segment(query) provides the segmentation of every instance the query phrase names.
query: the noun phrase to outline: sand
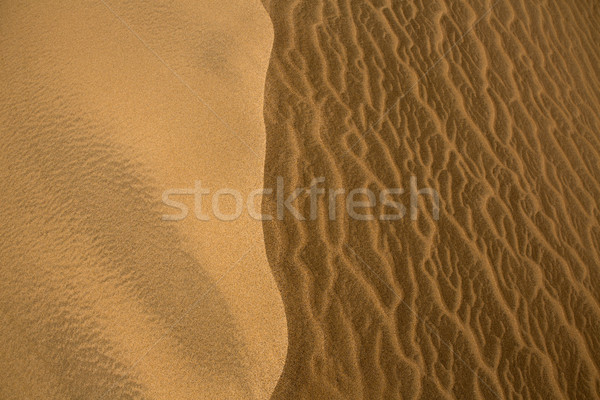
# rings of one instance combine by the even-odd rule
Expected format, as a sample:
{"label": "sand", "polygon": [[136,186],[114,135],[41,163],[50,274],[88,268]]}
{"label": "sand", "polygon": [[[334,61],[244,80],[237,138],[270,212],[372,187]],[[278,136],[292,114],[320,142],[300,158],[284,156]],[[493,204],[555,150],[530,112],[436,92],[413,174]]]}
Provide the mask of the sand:
{"label": "sand", "polygon": [[[272,185],[278,175],[305,187],[316,177],[326,177],[326,188],[408,188],[410,176],[416,176],[420,187],[432,187],[440,193],[440,219],[435,221],[427,198],[422,199],[417,221],[358,221],[347,218],[299,222],[290,217],[281,223],[265,224],[268,256],[280,285],[288,317],[289,347],[285,369],[272,399],[494,399],[499,398],[600,399],[600,40],[598,4],[591,1],[536,2],[515,0],[485,1],[264,1],[275,26],[275,42],[267,79],[265,114],[267,128],[266,187]],[[267,198],[263,207],[273,209],[273,202]]]}
{"label": "sand", "polygon": [[[0,174],[0,399],[591,399],[600,398],[600,40],[598,4],[590,0],[539,2],[518,0],[450,1],[253,0],[181,2],[102,1],[40,2],[0,4]],[[409,188],[411,179],[439,194],[440,210],[436,219],[429,196],[420,196],[417,218],[363,221],[351,218],[338,197],[338,218],[329,220],[325,195],[315,219],[300,221],[287,212],[283,220],[255,221],[246,213],[234,221],[197,220],[192,197],[181,198],[190,211],[182,222],[163,219],[176,211],[161,201],[165,190],[191,188],[199,181],[208,189],[233,188],[245,195],[258,187],[274,188],[282,178],[288,191],[308,187],[321,176],[323,189]],[[276,215],[276,196],[262,198],[263,213]],[[305,195],[293,203],[306,216],[310,201]],[[364,214],[377,216],[390,211],[379,205]],[[408,190],[396,200],[408,203]]]}
{"label": "sand", "polygon": [[[287,347],[287,329],[282,300],[266,258],[261,222],[245,216],[231,222],[197,220],[192,213],[184,221],[163,221],[161,215],[175,212],[160,201],[163,191],[175,188],[193,188],[198,179],[205,188],[232,188],[245,193],[262,185],[266,136],[263,115],[264,86],[273,38],[273,28],[261,2],[234,1],[226,4],[216,1],[152,3],[111,1],[4,3],[0,6],[2,98],[0,102],[1,150],[0,313],[0,399],[178,399],[269,398],[282,371]],[[180,199],[193,210],[193,197]]]}

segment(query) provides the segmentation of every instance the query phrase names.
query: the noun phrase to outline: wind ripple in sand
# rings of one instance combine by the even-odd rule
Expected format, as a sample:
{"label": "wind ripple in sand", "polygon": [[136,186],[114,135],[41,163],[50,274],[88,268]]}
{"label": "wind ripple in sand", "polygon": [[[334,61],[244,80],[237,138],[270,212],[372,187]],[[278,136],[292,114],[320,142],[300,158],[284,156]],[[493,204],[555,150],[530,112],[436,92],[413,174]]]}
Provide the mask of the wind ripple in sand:
{"label": "wind ripple in sand", "polygon": [[[420,187],[433,186],[441,195],[441,220],[432,220],[429,204],[422,202],[417,221],[367,222],[342,218],[330,223],[323,215],[315,221],[266,222],[267,253],[283,294],[289,326],[289,347],[286,366],[273,398],[338,399],[447,398],[600,398],[600,47],[598,6],[592,1],[533,2],[517,0],[501,0],[486,17],[493,2],[351,1],[264,1],[275,26],[275,40],[267,82],[267,151],[265,187],[274,187],[276,176],[284,176],[289,187],[308,187],[314,177],[326,177],[327,188],[407,188],[409,176],[416,176]],[[275,203],[266,198],[263,207],[273,212]],[[485,17],[469,32],[480,16]]]}

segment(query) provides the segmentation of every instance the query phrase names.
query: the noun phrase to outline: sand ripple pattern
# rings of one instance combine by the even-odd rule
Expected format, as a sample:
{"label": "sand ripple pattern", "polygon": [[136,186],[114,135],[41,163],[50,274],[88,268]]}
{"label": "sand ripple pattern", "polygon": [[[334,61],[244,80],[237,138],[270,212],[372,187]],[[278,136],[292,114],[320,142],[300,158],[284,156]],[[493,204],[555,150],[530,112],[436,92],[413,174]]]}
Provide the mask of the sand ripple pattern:
{"label": "sand ripple pattern", "polygon": [[[287,365],[273,397],[296,399],[495,398],[586,399],[600,398],[600,43],[598,3],[584,0],[539,2],[520,0],[503,0],[453,49],[452,45],[494,4],[490,1],[359,1],[345,0],[283,1],[265,1],[275,27],[275,42],[267,80],[266,105],[267,140],[266,187],[274,187],[277,174],[285,177],[290,186],[307,187],[314,177],[325,176],[329,187],[407,188],[409,176],[416,176],[420,186],[432,186],[441,196],[440,221],[433,221],[424,201],[417,221],[367,222],[343,218],[331,223],[324,215],[315,221],[265,222],[268,254],[283,294],[290,332]],[[271,211],[275,205],[267,198],[263,208]],[[434,65],[448,51],[446,59]],[[425,79],[418,79],[431,68]]]}

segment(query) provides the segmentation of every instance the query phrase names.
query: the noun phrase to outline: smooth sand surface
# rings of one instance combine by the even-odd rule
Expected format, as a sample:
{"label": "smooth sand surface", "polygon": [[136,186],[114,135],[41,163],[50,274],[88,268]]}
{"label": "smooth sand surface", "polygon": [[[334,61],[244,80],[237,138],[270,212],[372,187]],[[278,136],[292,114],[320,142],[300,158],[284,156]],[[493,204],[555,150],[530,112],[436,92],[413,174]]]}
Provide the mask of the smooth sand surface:
{"label": "smooth sand surface", "polygon": [[[1,135],[0,226],[0,399],[215,399],[268,398],[281,374],[288,344],[283,304],[266,258],[261,223],[246,216],[232,222],[196,220],[192,212],[181,222],[162,221],[160,216],[178,212],[160,203],[163,190],[193,187],[197,179],[208,189],[231,188],[245,193],[262,186],[265,146],[263,107],[265,77],[273,39],[273,27],[260,1],[208,1],[176,2],[107,1],[68,1],[3,2],[0,6]],[[193,197],[181,200],[193,210]]]}
{"label": "smooth sand surface", "polygon": [[[266,187],[274,185],[277,176],[283,176],[297,187],[307,187],[315,177],[326,177],[325,188],[408,188],[410,176],[416,176],[419,187],[432,187],[440,193],[440,221],[433,220],[429,200],[423,196],[417,220],[362,222],[343,217],[331,223],[323,214],[315,221],[299,222],[290,217],[281,223],[265,223],[269,259],[282,289],[290,336],[286,366],[273,399],[600,399],[600,46],[598,1],[566,0],[435,1],[294,1],[264,0],[275,27],[274,49],[268,74],[265,113],[267,129]],[[273,209],[274,203],[267,198],[264,209]],[[296,203],[306,211],[309,199]]]}

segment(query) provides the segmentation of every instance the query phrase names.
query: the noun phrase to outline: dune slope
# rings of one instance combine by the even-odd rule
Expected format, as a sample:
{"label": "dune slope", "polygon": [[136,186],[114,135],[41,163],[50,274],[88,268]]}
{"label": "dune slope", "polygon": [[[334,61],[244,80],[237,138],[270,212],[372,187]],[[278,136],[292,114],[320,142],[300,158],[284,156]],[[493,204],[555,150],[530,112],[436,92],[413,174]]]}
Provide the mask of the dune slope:
{"label": "dune slope", "polygon": [[245,215],[232,222],[196,220],[193,196],[178,198],[191,210],[184,221],[163,221],[162,216],[178,212],[160,201],[165,190],[194,188],[196,180],[212,191],[226,187],[245,193],[262,186],[265,138],[263,115],[264,84],[273,35],[268,15],[259,1],[205,2],[79,1],[43,2],[1,2],[0,7],[0,136],[0,399],[268,399],[282,371],[287,343],[286,322],[282,302],[265,255],[262,224]]}
{"label": "dune slope", "polygon": [[[483,1],[293,1],[263,0],[275,27],[275,41],[268,73],[265,110],[267,137],[265,187],[275,187],[277,176],[283,176],[290,187],[308,187],[315,177],[326,177],[325,188],[408,188],[411,175],[416,177],[419,187],[432,187],[440,193],[440,220],[434,220],[429,200],[423,195],[416,222],[407,217],[397,221],[356,221],[344,214],[332,222],[323,213],[314,221],[298,221],[288,213],[284,221],[265,222],[267,254],[283,295],[289,330],[289,350],[284,371],[273,399],[520,398],[600,398],[600,55],[599,11],[596,2],[586,0],[539,2],[517,0]],[[265,198],[263,209],[273,212],[276,206],[273,198]],[[306,212],[308,198],[295,203]]]}

